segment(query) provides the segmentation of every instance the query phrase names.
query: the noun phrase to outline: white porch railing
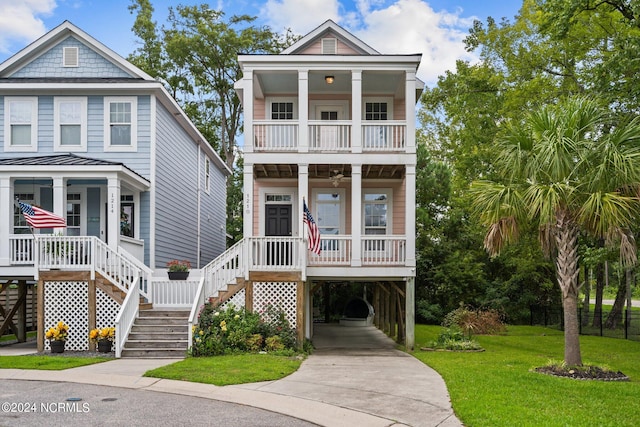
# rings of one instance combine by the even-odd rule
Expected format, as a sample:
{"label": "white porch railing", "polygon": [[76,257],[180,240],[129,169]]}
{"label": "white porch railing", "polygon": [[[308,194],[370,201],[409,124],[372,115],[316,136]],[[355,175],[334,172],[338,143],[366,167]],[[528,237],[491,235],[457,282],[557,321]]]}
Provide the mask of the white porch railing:
{"label": "white porch railing", "polygon": [[116,345],[115,354],[116,358],[120,358],[122,349],[127,341],[130,332],[135,320],[138,316],[140,295],[138,283],[137,278],[129,289],[125,298],[116,317],[115,323],[116,337]]}
{"label": "white porch railing", "polygon": [[332,122],[322,121],[309,121],[309,151],[330,151],[347,152],[351,150],[351,122],[331,121]]}
{"label": "white porch railing", "polygon": [[403,151],[406,147],[406,125],[405,121],[399,122],[384,121],[373,124],[368,123],[362,125],[362,147],[363,151]]}
{"label": "white porch railing", "polygon": [[362,266],[371,266],[382,265],[386,266],[393,265],[404,265],[406,260],[406,236],[391,235],[385,236],[378,235],[374,237],[370,236],[362,236]]}
{"label": "white porch railing", "polygon": [[297,151],[298,147],[298,122],[288,120],[286,123],[263,122],[255,121],[253,126],[254,136],[254,151]]}
{"label": "white porch railing", "polygon": [[[97,238],[93,237],[95,248],[95,255],[93,259],[94,269],[107,278],[122,290],[127,292],[135,281],[137,287],[142,273],[135,263],[121,255],[110,247],[105,243]],[[149,296],[146,292],[139,292],[146,298],[150,301]]]}
{"label": "white porch railing", "polygon": [[308,264],[312,266],[333,265],[350,265],[351,261],[351,255],[352,237],[349,235],[323,235],[321,239],[321,251],[320,255],[317,255],[308,251],[307,258]]}
{"label": "white porch railing", "polygon": [[251,237],[247,238],[249,246],[249,270],[270,271],[289,271],[302,270],[306,260],[302,248],[303,239],[299,237],[285,237],[267,236],[265,237]]}
{"label": "white porch railing", "polygon": [[153,304],[154,308],[180,308],[191,307],[200,281],[192,280],[164,280],[154,279],[153,284]]}
{"label": "white porch railing", "polygon": [[95,252],[95,247],[94,243],[97,239],[91,236],[73,236],[51,235],[37,235],[35,238],[37,243],[35,252],[36,256],[33,261],[41,269],[55,269],[78,270],[91,269]]}
{"label": "white porch railing", "polygon": [[33,265],[34,261],[34,242],[33,235],[16,235],[14,234],[9,236],[9,243],[10,265]]}
{"label": "white porch railing", "polygon": [[125,259],[140,269],[140,279],[139,286],[140,292],[145,299],[149,302],[153,302],[153,292],[152,279],[153,271],[149,267],[145,265],[143,261],[133,254],[127,251],[124,247],[120,246],[118,249],[118,253]]}

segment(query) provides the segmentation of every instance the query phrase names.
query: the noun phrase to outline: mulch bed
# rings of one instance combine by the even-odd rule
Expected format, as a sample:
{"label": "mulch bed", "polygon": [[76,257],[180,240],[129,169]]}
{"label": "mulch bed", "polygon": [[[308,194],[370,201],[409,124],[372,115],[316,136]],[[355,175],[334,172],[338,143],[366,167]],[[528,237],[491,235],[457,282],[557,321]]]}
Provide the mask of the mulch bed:
{"label": "mulch bed", "polygon": [[533,369],[536,372],[553,376],[581,380],[617,381],[629,381],[629,377],[619,371],[614,371],[606,370],[596,366],[583,366],[579,368],[574,368],[570,369],[559,366],[546,366]]}

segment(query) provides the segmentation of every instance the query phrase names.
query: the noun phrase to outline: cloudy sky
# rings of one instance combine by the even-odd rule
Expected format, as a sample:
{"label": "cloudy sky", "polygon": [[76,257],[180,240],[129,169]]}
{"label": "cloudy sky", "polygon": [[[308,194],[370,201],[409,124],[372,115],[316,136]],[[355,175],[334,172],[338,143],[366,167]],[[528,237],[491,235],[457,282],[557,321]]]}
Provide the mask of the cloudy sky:
{"label": "cloudy sky", "polygon": [[[475,18],[485,22],[488,16],[513,19],[522,3],[522,0],[218,0],[207,3],[213,8],[222,9],[226,15],[245,14],[259,17],[258,24],[267,25],[278,32],[290,27],[297,34],[305,34],[326,20],[332,19],[381,53],[423,53],[423,59],[418,74],[430,87],[446,69],[454,69],[456,59],[474,60],[474,56],[464,50],[462,41]],[[0,0],[0,63],[62,22],[68,20],[119,54],[125,57],[136,48],[136,40],[131,30],[134,18],[129,11],[130,0]],[[161,25],[166,19],[168,8],[180,4],[201,4],[207,1],[191,1],[151,0],[155,10],[154,19]]]}

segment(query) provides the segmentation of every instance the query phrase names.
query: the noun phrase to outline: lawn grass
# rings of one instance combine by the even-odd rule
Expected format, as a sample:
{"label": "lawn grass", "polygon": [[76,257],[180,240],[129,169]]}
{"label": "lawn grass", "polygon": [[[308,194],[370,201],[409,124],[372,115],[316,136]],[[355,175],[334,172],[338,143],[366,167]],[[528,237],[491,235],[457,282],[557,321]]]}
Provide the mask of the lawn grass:
{"label": "lawn grass", "polygon": [[149,377],[179,380],[211,384],[219,386],[276,380],[287,376],[296,371],[302,362],[302,358],[265,354],[246,353],[240,354],[205,357],[190,357],[185,360],[145,372],[144,376]]}
{"label": "lawn grass", "polygon": [[[640,343],[626,340],[585,336],[580,337],[583,362],[608,367],[613,370],[621,371],[631,378],[630,382],[583,381],[554,377],[532,372],[533,368],[546,365],[550,360],[561,361],[563,357],[564,342],[562,332],[541,327],[509,326],[507,335],[497,336],[474,336],[486,351],[481,353],[463,353],[415,351],[415,357],[432,367],[443,376],[450,394],[454,411],[464,424],[470,426],[635,426],[640,425]],[[442,327],[416,325],[416,347],[420,348],[437,337]]]}
{"label": "lawn grass", "polygon": [[22,369],[45,370],[63,370],[78,367],[114,360],[113,358],[89,357],[70,357],[43,355],[26,355],[22,356],[0,356],[0,369]]}

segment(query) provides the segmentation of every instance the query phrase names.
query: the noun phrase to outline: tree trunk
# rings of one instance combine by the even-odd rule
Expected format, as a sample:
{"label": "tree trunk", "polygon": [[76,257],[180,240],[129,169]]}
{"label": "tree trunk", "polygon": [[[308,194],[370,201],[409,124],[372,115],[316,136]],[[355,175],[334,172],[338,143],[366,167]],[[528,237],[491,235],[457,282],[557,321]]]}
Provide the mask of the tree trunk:
{"label": "tree trunk", "polygon": [[603,293],[605,284],[604,275],[604,265],[599,263],[596,267],[596,292],[595,299],[594,314],[592,326],[599,328],[601,324],[602,320],[602,307]]}
{"label": "tree trunk", "polygon": [[582,315],[582,325],[587,326],[589,322],[590,306],[590,275],[591,269],[584,265],[584,295]]}
{"label": "tree trunk", "polygon": [[615,300],[612,308],[605,322],[604,326],[608,329],[616,329],[618,325],[622,320],[622,310],[624,306],[625,298],[627,290],[627,283],[629,283],[631,279],[631,269],[625,269],[626,277],[625,281],[620,281]]}
{"label": "tree trunk", "polygon": [[578,230],[567,212],[560,211],[557,217],[556,228],[557,232],[556,236],[557,254],[556,264],[558,283],[561,289],[564,314],[565,340],[564,362],[569,366],[582,366],[579,338],[578,299],[578,277],[579,273],[578,258]]}

